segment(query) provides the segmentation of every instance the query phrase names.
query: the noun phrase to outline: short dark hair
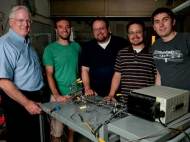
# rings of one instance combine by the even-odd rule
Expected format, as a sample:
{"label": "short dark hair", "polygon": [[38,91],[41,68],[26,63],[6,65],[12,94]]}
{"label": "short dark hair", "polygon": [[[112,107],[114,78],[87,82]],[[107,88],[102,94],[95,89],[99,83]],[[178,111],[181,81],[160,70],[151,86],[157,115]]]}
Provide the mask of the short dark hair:
{"label": "short dark hair", "polygon": [[145,25],[143,21],[137,20],[132,20],[134,21],[130,21],[127,25],[127,32],[128,34],[129,27],[134,24],[137,24],[141,26],[143,30],[144,33],[145,29]]}
{"label": "short dark hair", "polygon": [[153,12],[151,18],[153,23],[154,21],[154,17],[159,14],[162,13],[167,13],[170,17],[172,20],[173,22],[175,18],[175,16],[171,9],[164,7],[160,7],[162,8],[158,8]]}
{"label": "short dark hair", "polygon": [[67,17],[58,17],[60,18],[56,18],[52,21],[54,21],[54,28],[57,28],[57,23],[62,20],[68,21],[70,26],[71,26],[71,20]]}
{"label": "short dark hair", "polygon": [[93,27],[94,22],[97,21],[101,21],[105,22],[107,29],[109,27],[109,23],[106,17],[96,17],[92,19],[91,23],[91,27]]}

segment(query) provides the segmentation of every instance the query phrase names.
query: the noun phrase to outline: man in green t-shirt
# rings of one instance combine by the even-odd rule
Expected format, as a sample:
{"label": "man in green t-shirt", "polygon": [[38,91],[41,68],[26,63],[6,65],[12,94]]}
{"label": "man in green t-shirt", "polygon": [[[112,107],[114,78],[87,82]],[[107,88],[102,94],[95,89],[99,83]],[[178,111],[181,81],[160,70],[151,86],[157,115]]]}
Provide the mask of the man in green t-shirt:
{"label": "man in green t-shirt", "polygon": [[[49,86],[52,93],[51,101],[55,101],[59,102],[66,101],[69,97],[69,95],[72,91],[71,87],[74,82],[76,81],[78,72],[78,59],[80,50],[80,46],[78,43],[70,41],[71,28],[71,24],[69,20],[65,18],[63,20],[63,18],[56,21],[55,25],[57,36],[58,37],[57,41],[50,44],[46,47],[43,56],[43,63],[45,66],[46,73]],[[59,122],[55,120],[52,120],[52,125],[51,133],[53,141],[54,142],[59,142],[63,133],[63,125]],[[73,134],[72,130],[69,129],[69,131],[68,142],[73,142]]]}

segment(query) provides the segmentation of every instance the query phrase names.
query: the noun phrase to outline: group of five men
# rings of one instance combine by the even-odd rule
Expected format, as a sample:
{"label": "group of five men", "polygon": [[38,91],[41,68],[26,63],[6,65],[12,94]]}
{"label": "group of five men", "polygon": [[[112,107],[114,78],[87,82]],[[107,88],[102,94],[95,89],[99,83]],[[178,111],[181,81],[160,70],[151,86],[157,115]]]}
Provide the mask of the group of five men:
{"label": "group of five men", "polygon": [[[170,9],[164,8],[158,8],[152,15],[153,28],[160,37],[150,49],[145,43],[145,26],[143,22],[137,20],[130,22],[127,27],[128,38],[131,45],[124,39],[111,34],[108,21],[104,18],[99,17],[92,20],[92,30],[94,39],[85,44],[81,51],[80,45],[78,43],[70,41],[71,28],[71,24],[69,20],[65,18],[60,19],[55,22],[55,28],[57,35],[57,40],[46,47],[43,56],[43,61],[50,90],[51,90],[51,101],[63,102],[68,100],[71,90],[71,86],[76,80],[79,73],[78,62],[79,54],[81,53],[81,76],[84,87],[84,93],[87,95],[99,95],[109,100],[114,99],[114,95],[119,91],[123,94],[128,94],[131,90],[157,84],[183,89],[190,90],[190,73],[187,68],[190,68],[190,34],[184,33],[178,33],[174,30],[175,22],[174,14]],[[0,82],[1,94],[3,98],[2,102],[7,116],[8,142],[18,141],[23,142],[27,141],[36,142],[40,141],[38,114],[42,113],[39,104],[42,100],[43,95],[42,91],[43,85],[43,79],[40,64],[37,56],[31,45],[30,39],[28,35],[30,31],[31,21],[31,14],[25,6],[15,6],[11,11],[9,17],[9,23],[10,27],[9,32],[0,38]],[[55,120],[51,120],[51,133],[53,142],[58,142],[63,132],[63,125]],[[73,131],[69,128],[68,135],[68,142],[73,142]]]}

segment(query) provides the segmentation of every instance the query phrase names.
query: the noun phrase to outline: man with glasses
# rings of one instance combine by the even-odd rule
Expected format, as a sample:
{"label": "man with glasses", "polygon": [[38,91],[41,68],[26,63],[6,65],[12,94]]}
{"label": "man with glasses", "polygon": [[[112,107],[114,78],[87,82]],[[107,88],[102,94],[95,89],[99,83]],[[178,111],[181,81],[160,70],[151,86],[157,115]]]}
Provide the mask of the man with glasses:
{"label": "man with glasses", "polygon": [[37,55],[33,48],[31,47],[31,43],[28,35],[30,31],[31,23],[31,16],[28,10],[25,6],[14,6],[9,15],[9,23],[10,27],[9,31],[5,35],[0,38],[0,89],[2,89],[1,96],[2,94],[2,104],[5,110],[7,118],[6,121],[8,133],[7,140],[9,142],[40,142],[40,135],[39,114],[41,113],[41,109],[38,104],[42,101],[42,92],[43,82],[41,70]]}
{"label": "man with glasses", "polygon": [[136,89],[137,89],[149,86],[154,85],[155,79],[156,70],[155,67],[153,60],[152,54],[149,53],[149,50],[144,41],[144,36],[145,26],[143,22],[139,21],[131,21],[127,26],[128,38],[131,45],[119,51],[119,52],[116,59],[115,66],[115,72],[113,76],[112,81],[111,88],[109,94],[105,99],[110,100],[114,99],[114,97],[119,87],[120,84],[121,86],[121,92],[123,95],[127,95],[131,90]]}
{"label": "man with glasses", "polygon": [[111,32],[109,28],[109,24],[107,20],[103,17],[96,17],[92,22],[92,30],[94,37],[94,39],[85,44],[85,45],[82,50],[82,79],[84,86],[85,94],[90,95],[95,95],[96,93],[100,96],[105,97],[109,92],[111,84],[111,80],[114,72],[114,65],[116,56],[118,51],[123,48],[128,44],[126,40],[120,37],[115,36],[111,35]]}

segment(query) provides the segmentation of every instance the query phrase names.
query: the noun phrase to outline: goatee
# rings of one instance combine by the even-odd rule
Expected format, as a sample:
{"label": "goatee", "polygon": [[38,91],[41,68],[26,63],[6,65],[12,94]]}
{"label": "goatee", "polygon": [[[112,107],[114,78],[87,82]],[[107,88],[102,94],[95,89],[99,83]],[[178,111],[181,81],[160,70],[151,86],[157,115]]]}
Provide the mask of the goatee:
{"label": "goatee", "polygon": [[69,40],[69,37],[58,36],[63,40]]}

